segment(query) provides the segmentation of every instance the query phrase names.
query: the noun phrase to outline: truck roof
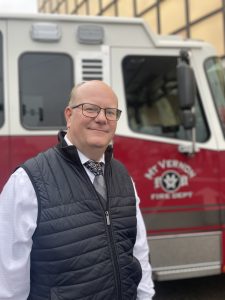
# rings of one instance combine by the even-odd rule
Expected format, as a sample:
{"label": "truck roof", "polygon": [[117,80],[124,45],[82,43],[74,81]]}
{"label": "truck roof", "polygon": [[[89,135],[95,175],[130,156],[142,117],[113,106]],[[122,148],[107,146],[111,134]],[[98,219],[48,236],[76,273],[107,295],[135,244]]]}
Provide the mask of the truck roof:
{"label": "truck roof", "polygon": [[[5,21],[16,20],[38,22],[72,22],[75,24],[79,23],[79,24],[83,23],[87,24],[94,23],[100,25],[109,25],[130,26],[135,27],[142,31],[151,40],[152,44],[156,47],[166,47],[171,48],[177,47],[179,48],[183,47],[192,48],[201,48],[204,46],[209,46],[209,44],[203,41],[190,39],[185,39],[178,35],[161,35],[156,33],[152,31],[150,27],[142,18],[128,17],[118,17],[96,16],[90,16],[70,15],[66,14],[34,13],[0,13],[0,20],[7,20]],[[137,45],[139,45],[137,40]]]}

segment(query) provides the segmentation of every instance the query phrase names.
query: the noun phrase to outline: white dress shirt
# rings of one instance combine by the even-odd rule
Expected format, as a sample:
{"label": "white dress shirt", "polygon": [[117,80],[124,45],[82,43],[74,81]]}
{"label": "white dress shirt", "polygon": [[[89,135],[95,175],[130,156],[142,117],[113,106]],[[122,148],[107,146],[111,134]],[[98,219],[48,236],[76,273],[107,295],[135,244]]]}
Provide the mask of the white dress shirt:
{"label": "white dress shirt", "polygon": [[[26,172],[22,168],[18,168],[11,176],[5,186],[0,196],[0,300],[27,300],[30,289],[30,254],[32,246],[32,237],[37,225],[37,217],[38,211],[37,198],[32,184]],[[146,236],[145,226],[143,220],[139,207],[139,199],[136,193],[137,205],[137,236],[134,248],[134,256],[139,260],[142,267],[142,278],[138,288],[137,300],[151,300],[154,294],[154,287],[151,275],[151,267],[148,260],[149,251]],[[82,153],[78,152],[82,163],[88,160]],[[85,167],[90,179],[93,184],[94,175]]]}

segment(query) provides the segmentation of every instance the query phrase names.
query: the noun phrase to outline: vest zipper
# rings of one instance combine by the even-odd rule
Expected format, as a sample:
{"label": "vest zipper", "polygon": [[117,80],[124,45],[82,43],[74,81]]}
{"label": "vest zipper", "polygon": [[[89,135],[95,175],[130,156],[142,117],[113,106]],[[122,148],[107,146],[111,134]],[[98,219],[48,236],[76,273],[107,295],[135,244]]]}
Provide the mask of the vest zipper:
{"label": "vest zipper", "polygon": [[[110,214],[109,205],[110,207],[108,196],[108,191],[107,193],[107,201],[105,214],[106,220],[107,229],[109,237],[111,254],[112,256],[112,261],[114,272],[116,289],[117,295],[116,299],[118,300],[122,300],[121,281],[120,276],[118,259],[116,249],[115,243],[114,241],[113,230],[110,218]],[[109,168],[105,168],[105,181],[107,192],[109,188],[107,185],[107,177],[109,173]]]}
{"label": "vest zipper", "polygon": [[110,212],[106,211],[105,210],[106,222],[109,227],[110,224],[110,220],[109,213]]}
{"label": "vest zipper", "polygon": [[[105,211],[101,202],[99,196],[94,187],[93,187],[94,189],[98,196],[98,200],[101,208],[103,209],[106,221],[107,229],[108,234],[110,243],[110,247],[109,247],[111,251],[113,267],[114,267],[114,272],[117,295],[117,300],[122,300],[121,283],[120,279],[119,266],[116,252],[114,240],[111,226],[109,210],[109,203],[107,198],[107,210]],[[91,185],[93,186],[93,184]]]}
{"label": "vest zipper", "polygon": [[117,300],[121,300],[122,299],[121,294],[121,288],[119,268],[117,257],[114,240],[113,236],[112,227],[111,229],[110,215],[108,210],[106,210],[105,213],[107,227],[109,235],[111,253],[112,257],[112,260],[114,268],[114,273],[116,286],[117,294]]}

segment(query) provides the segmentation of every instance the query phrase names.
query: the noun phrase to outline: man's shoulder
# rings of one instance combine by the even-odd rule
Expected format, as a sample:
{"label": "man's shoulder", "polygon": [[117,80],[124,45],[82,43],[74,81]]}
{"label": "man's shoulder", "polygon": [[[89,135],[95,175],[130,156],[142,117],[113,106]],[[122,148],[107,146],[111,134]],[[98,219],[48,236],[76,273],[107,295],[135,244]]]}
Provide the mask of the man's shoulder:
{"label": "man's shoulder", "polygon": [[111,159],[111,163],[115,165],[115,166],[119,166],[123,168],[126,168],[124,164],[119,160],[114,157]]}
{"label": "man's shoulder", "polygon": [[128,174],[129,173],[125,165],[126,164],[124,164],[119,160],[113,157],[111,161],[111,162],[113,168],[118,168],[116,169],[122,172],[124,172]]}
{"label": "man's shoulder", "polygon": [[19,166],[22,168],[30,166],[33,166],[41,163],[46,162],[47,159],[55,155],[57,151],[55,146],[50,148],[44,151],[38,153],[34,156],[28,159],[23,163]]}

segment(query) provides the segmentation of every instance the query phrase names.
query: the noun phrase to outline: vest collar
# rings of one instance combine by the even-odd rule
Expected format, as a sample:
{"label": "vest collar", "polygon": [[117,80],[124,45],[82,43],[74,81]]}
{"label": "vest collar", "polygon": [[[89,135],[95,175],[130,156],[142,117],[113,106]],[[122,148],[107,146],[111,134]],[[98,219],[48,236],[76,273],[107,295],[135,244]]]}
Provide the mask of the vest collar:
{"label": "vest collar", "polygon": [[[64,130],[58,132],[58,144],[56,147],[60,152],[72,161],[75,162],[80,163],[80,159],[77,150],[77,148],[73,145],[68,146],[64,138],[65,134],[66,136],[66,131],[62,131]],[[105,153],[105,164],[108,164],[112,158],[113,151],[113,147],[110,145],[109,145],[106,150]]]}

